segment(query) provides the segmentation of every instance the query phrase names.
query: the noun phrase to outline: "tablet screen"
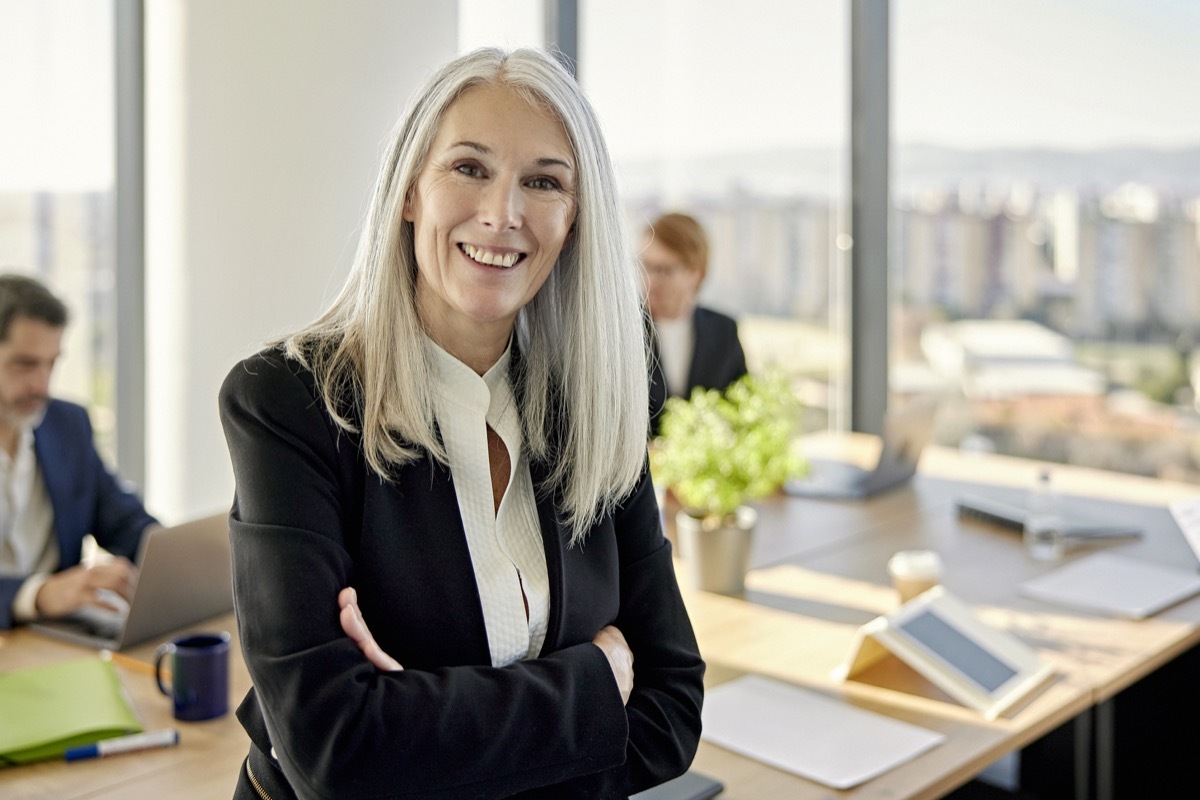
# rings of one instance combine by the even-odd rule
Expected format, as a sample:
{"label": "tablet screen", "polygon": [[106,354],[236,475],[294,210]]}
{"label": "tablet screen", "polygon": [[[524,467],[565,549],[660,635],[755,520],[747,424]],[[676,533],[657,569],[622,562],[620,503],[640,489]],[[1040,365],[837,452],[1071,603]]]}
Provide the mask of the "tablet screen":
{"label": "tablet screen", "polygon": [[1017,674],[1015,670],[931,611],[925,611],[900,624],[899,628],[970,681],[991,694]]}

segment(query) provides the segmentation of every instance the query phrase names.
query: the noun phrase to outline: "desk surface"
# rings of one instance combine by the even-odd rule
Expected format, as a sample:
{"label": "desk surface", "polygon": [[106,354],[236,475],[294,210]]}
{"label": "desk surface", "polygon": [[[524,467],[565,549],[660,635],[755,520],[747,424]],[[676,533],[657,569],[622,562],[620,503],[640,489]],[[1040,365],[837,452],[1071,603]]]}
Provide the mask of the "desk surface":
{"label": "desk surface", "polygon": [[[146,729],[177,727],[180,732],[180,744],[174,748],[144,751],[111,758],[71,762],[51,761],[0,770],[0,797],[24,800],[68,800],[85,797],[89,800],[137,800],[141,798],[231,798],[249,741],[231,710],[251,686],[235,636],[231,653],[230,694],[231,712],[220,719],[194,723],[174,720],[170,699],[159,692],[153,676],[154,643],[125,651],[114,665]],[[98,657],[95,650],[63,642],[22,629],[0,632],[0,671],[43,665],[77,658]],[[236,630],[232,613],[214,619],[190,630]]]}
{"label": "desk surface", "polygon": [[[1033,483],[1036,463],[993,456],[971,458],[931,447],[923,457],[920,477],[911,485],[863,503],[776,498],[763,502],[745,599],[692,591],[680,569],[685,597],[709,671],[706,681],[710,686],[749,672],[773,676],[945,734],[946,743],[851,791],[838,792],[703,742],[694,767],[725,782],[727,800],[774,798],[936,798],[970,779],[993,760],[1032,741],[1127,686],[1200,640],[1200,598],[1179,605],[1147,621],[1129,622],[1050,609],[1015,594],[1018,582],[1050,567],[1026,558],[1019,536],[955,517],[954,493],[970,483],[1020,487]],[[946,587],[975,607],[985,620],[1020,637],[1058,667],[1061,677],[1015,712],[991,722],[957,703],[899,662],[887,664],[856,682],[833,683],[828,674],[846,655],[857,627],[895,607],[896,599],[887,582],[885,563],[895,549],[932,546],[943,556]],[[74,764],[52,762],[0,771],[0,796],[22,798],[207,798],[231,796],[248,741],[233,715],[206,723],[179,723],[171,718],[170,704],[143,669],[120,665],[119,672],[148,728],[176,726],[182,731],[180,747]],[[1196,487],[1062,466],[1055,477],[1061,492],[1103,498],[1122,514],[1135,513],[1149,524],[1145,540],[1118,548],[1164,564],[1192,558],[1162,506],[1172,500],[1200,493]],[[0,670],[50,663],[95,652],[19,630],[0,634]],[[237,648],[231,655],[231,708],[249,688],[249,678]],[[196,628],[235,630],[231,614]],[[126,653],[148,664],[153,659],[152,644]]]}
{"label": "desk surface", "polygon": [[[945,744],[851,791],[834,791],[703,742],[694,767],[727,782],[726,798],[935,798],[964,783],[997,758],[1027,744],[1125,688],[1200,641],[1200,597],[1142,621],[1119,620],[1051,608],[1016,594],[1019,582],[1057,566],[1034,561],[1025,554],[1019,534],[958,517],[953,502],[959,492],[1004,487],[1023,489],[1033,484],[1040,465],[1035,462],[996,456],[963,456],[952,450],[929,448],[913,485],[863,502],[774,498],[759,504],[760,521],[744,600],[684,590],[710,672],[709,685],[749,672],[770,675],[945,734]],[[857,627],[895,609],[897,601],[886,574],[886,562],[894,551],[915,547],[936,549],[943,558],[946,587],[972,605],[987,623],[1016,635],[1058,668],[1060,678],[1017,710],[991,723],[962,706],[897,660],[855,681],[838,685],[827,675],[846,655]],[[1142,541],[1103,546],[1162,564],[1196,564],[1165,508],[1168,502],[1200,494],[1200,487],[1064,466],[1055,468],[1055,485],[1064,495],[1097,498],[1089,503],[1092,514],[1139,523],[1148,533]],[[862,440],[819,442],[817,453],[864,461]]]}

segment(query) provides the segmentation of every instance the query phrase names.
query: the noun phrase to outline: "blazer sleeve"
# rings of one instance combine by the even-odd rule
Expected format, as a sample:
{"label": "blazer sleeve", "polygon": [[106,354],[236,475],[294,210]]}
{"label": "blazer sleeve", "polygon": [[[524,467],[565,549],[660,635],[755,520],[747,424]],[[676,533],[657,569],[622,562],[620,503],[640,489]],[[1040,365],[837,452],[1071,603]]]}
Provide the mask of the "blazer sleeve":
{"label": "blazer sleeve", "polygon": [[15,598],[26,578],[18,577],[0,576],[0,631],[12,628],[14,623],[12,611],[12,605]]}
{"label": "blazer sleeve", "polygon": [[676,580],[670,546],[662,534],[658,506],[647,470],[639,486],[613,516],[620,548],[620,610],[614,624],[623,632],[634,656],[635,685],[626,708],[630,730],[620,796],[644,790],[683,773],[691,763],[700,739],[704,665]]}
{"label": "blazer sleeve", "polygon": [[93,431],[86,408],[59,401],[52,401],[52,407],[48,412],[45,448],[39,446],[39,458],[54,510],[56,528],[62,550],[60,569],[79,564],[79,547],[84,533],[91,533],[102,547],[114,554],[134,558],[146,527],[158,521],[146,511],[138,494],[107,467],[95,446]]}
{"label": "blazer sleeve", "polygon": [[119,478],[105,466],[99,454],[93,446],[89,450],[97,488],[93,533],[98,543],[111,552],[125,556],[131,559],[135,557],[142,535],[147,527],[158,522],[144,507],[141,499],[131,488],[124,486]]}
{"label": "blazer sleeve", "polygon": [[747,373],[745,354],[738,334],[737,323],[733,318],[711,309],[698,306],[694,312],[695,343],[692,364],[689,376],[689,392],[696,386],[722,390]]}
{"label": "blazer sleeve", "polygon": [[311,380],[295,363],[276,356],[253,358],[235,367],[222,385],[220,409],[237,486],[231,524],[235,603],[243,651],[265,725],[281,768],[298,796],[320,798],[440,798],[501,797],[614,768],[625,760],[629,723],[607,660],[591,641],[508,666],[463,665],[382,673],[370,665],[339,625],[336,592],[348,585],[354,568],[351,541],[356,533],[345,528],[355,498],[342,458],[354,458],[355,443],[336,427],[312,391]]}

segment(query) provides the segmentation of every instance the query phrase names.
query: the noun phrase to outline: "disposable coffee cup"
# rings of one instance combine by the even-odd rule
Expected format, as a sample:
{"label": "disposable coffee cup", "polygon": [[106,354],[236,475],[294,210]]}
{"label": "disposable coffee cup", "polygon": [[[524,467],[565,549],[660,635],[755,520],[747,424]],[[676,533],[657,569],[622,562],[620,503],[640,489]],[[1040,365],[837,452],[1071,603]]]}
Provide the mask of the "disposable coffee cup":
{"label": "disposable coffee cup", "polygon": [[929,550],[904,550],[893,554],[888,563],[888,571],[894,587],[898,594],[902,605],[927,590],[939,584],[942,570],[941,560],[936,552]]}

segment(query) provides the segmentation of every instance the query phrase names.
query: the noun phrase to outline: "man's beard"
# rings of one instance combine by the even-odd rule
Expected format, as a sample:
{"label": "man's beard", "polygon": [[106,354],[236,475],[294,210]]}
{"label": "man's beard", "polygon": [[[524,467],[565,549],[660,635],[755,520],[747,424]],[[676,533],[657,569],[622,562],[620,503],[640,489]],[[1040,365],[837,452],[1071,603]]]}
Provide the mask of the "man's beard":
{"label": "man's beard", "polygon": [[36,426],[40,421],[45,411],[49,400],[48,396],[42,395],[23,397],[11,403],[0,403],[0,420],[10,428],[19,429],[27,425]]}

